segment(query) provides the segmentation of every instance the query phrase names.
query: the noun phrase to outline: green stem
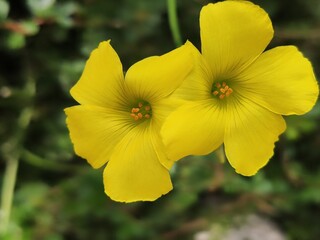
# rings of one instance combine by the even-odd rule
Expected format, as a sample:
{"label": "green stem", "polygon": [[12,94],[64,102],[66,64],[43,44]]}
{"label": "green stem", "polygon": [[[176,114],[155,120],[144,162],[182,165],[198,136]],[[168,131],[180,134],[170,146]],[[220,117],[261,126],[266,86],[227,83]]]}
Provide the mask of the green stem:
{"label": "green stem", "polygon": [[[14,189],[15,185],[18,168],[18,166],[25,134],[31,120],[33,111],[33,107],[29,105],[23,109],[18,119],[17,124],[16,131],[12,138],[7,141],[2,149],[3,157],[6,161],[6,167],[3,180],[3,186],[1,194],[0,217],[0,237],[5,235],[8,231],[8,228],[10,220],[10,214],[11,212],[14,193]],[[35,92],[35,81],[29,74],[24,90],[29,97],[33,99]]]}
{"label": "green stem", "polygon": [[226,160],[226,158],[224,148],[222,144],[216,151],[216,153],[215,151],[216,155],[218,158],[220,162],[220,163],[224,163]]}
{"label": "green stem", "polygon": [[168,17],[170,29],[176,46],[180,46],[182,45],[182,41],[180,32],[179,27],[177,15],[177,11],[176,0],[167,0],[167,3]]}
{"label": "green stem", "polygon": [[4,175],[2,192],[1,195],[1,204],[0,233],[0,237],[2,234],[6,234],[8,228],[11,210],[13,197],[15,182],[16,182],[16,178],[18,166],[18,158],[13,157],[13,158],[7,160],[7,163]]}

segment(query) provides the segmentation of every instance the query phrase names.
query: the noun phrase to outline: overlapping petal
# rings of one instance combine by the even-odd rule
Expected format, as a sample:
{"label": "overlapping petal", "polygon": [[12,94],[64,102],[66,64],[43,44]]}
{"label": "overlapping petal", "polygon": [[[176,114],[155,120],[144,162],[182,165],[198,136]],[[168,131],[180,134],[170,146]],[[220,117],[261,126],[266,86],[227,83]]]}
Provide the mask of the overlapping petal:
{"label": "overlapping petal", "polygon": [[192,45],[189,41],[186,44],[168,53],[161,56],[155,56],[144,59],[131,66],[127,72],[125,77],[126,81],[125,82],[127,94],[150,102],[154,102],[167,96],[173,92],[183,81],[191,71],[193,67]]}
{"label": "overlapping petal", "polygon": [[172,97],[187,100],[202,100],[206,99],[211,98],[211,94],[212,84],[214,79],[210,68],[205,59],[201,54],[198,49],[191,45],[191,50],[194,60],[194,66],[191,72],[178,88],[173,92]]}
{"label": "overlapping petal", "polygon": [[266,12],[258,6],[246,1],[225,1],[214,4],[209,4],[202,8],[200,15],[200,28],[202,47],[202,53],[209,63],[215,77],[224,80],[233,76],[240,72],[262,53],[272,38],[273,34],[272,24]]}
{"label": "overlapping petal", "polygon": [[114,147],[129,131],[133,127],[130,123],[128,117],[122,112],[94,106],[79,105],[81,106],[76,106],[65,109],[65,112],[67,116],[67,125],[69,129],[71,139],[74,145],[75,152],[80,156],[86,159],[94,168],[98,168],[105,164],[109,159],[113,151]]}
{"label": "overlapping petal", "polygon": [[318,98],[319,90],[313,71],[311,64],[308,59],[304,58],[302,54],[293,46],[284,46],[282,47],[278,47],[265,52],[248,68],[239,75],[237,79],[239,92],[244,96],[251,99],[257,103],[276,113],[284,115],[297,114],[303,114],[311,110]]}
{"label": "overlapping petal", "polygon": [[224,128],[226,119],[225,118],[225,108],[213,99],[192,102],[184,105],[169,115],[162,127],[161,134],[166,147],[169,159],[174,160],[178,160],[183,157],[191,154],[198,155],[204,155],[210,153],[222,144],[223,140]]}
{"label": "overlapping petal", "polygon": [[283,133],[286,127],[285,122],[281,115],[275,114],[247,99],[238,97],[232,99],[228,106],[226,130],[224,143],[225,145],[225,149],[228,160],[235,170],[240,174],[247,176],[253,175],[269,161],[273,154],[274,144],[278,139],[278,136]]}
{"label": "overlapping petal", "polygon": [[120,110],[122,106],[126,101],[124,98],[123,89],[124,79],[122,65],[117,54],[111,46],[109,41],[104,41],[99,44],[99,47],[92,52],[87,62],[81,78],[71,90],[71,94],[75,100],[77,100],[80,104],[100,106],[103,107],[112,107]]}
{"label": "overlapping petal", "polygon": [[115,148],[115,150],[111,157],[111,158],[104,171],[104,180],[105,192],[111,199],[122,202],[147,201],[152,201],[169,192],[172,188],[170,177],[168,170],[160,164],[158,157],[150,138],[153,133],[150,128],[146,128],[143,126],[138,126],[130,131]]}

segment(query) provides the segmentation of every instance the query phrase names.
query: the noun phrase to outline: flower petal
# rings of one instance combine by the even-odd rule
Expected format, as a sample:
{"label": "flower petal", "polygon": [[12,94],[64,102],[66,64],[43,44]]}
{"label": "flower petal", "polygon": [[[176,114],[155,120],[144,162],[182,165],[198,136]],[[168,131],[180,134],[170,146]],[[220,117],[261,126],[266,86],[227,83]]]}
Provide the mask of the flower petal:
{"label": "flower petal", "polygon": [[224,144],[225,146],[226,155],[230,163],[237,173],[247,176],[253,175],[269,161],[273,154],[274,144],[278,139],[279,135],[284,132],[286,127],[285,122],[281,116],[270,111],[244,98],[234,98],[228,105],[228,117]]}
{"label": "flower petal", "polygon": [[80,79],[70,91],[72,96],[81,104],[86,104],[107,107],[117,107],[124,101],[122,96],[124,96],[123,91],[123,85],[124,79],[122,65],[117,54],[111,46],[109,41],[104,41],[99,44],[99,47],[92,52],[87,62],[83,73]]}
{"label": "flower petal", "polygon": [[99,107],[81,105],[83,106],[76,106],[65,109],[65,112],[67,116],[67,125],[70,132],[70,136],[73,143],[76,154],[86,159],[94,168],[98,168],[105,164],[109,159],[113,151],[114,147],[129,130],[133,127],[130,123],[131,121],[121,112]]}
{"label": "flower petal", "polygon": [[161,130],[161,134],[170,160],[178,160],[183,157],[189,155],[204,155],[210,153],[221,145],[223,141],[224,127],[225,125],[224,110],[215,99],[209,99],[211,100],[195,101],[197,102],[188,103],[179,108],[168,116]]}
{"label": "flower petal", "polygon": [[200,24],[202,48],[202,53],[209,63],[213,73],[215,74],[215,78],[219,78],[223,80],[232,77],[241,71],[263,52],[273,36],[273,31],[272,24],[266,12],[258,6],[246,1],[225,1],[214,4],[209,4],[202,8],[200,15]]}
{"label": "flower petal", "polygon": [[106,193],[112,200],[123,202],[146,201],[152,201],[169,192],[172,188],[170,177],[168,170],[160,164],[153,145],[150,140],[153,133],[145,126],[139,125],[127,134],[116,147],[110,161],[107,165],[104,171],[104,184]]}
{"label": "flower petal", "polygon": [[253,100],[257,103],[276,113],[284,115],[299,114],[303,114],[309,111],[314,105],[318,97],[319,91],[318,85],[314,75],[311,63],[293,46],[286,46],[282,47],[278,47],[265,52],[248,68],[240,74],[238,79],[240,87],[239,92],[242,92],[244,96]]}
{"label": "flower petal", "polygon": [[195,46],[191,46],[192,54],[195,62],[194,67],[190,74],[188,76],[176,90],[172,93],[171,97],[173,97],[188,100],[202,100],[207,99],[212,97],[211,91],[214,78],[210,68],[206,60],[198,50]]}
{"label": "flower petal", "polygon": [[188,41],[186,44],[168,53],[161,56],[154,56],[142,60],[133,65],[127,72],[125,78],[126,79],[125,83],[129,94],[135,97],[151,102],[153,102],[169,95],[179,86],[192,70],[194,64],[194,60],[191,53],[193,45]]}

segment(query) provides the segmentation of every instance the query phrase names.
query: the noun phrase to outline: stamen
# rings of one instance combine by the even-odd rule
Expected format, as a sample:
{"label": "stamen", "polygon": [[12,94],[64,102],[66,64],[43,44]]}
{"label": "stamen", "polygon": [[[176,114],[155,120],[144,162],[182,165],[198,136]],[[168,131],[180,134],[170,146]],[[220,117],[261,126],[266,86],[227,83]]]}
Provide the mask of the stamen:
{"label": "stamen", "polygon": [[133,107],[131,110],[130,116],[136,121],[144,119],[150,119],[152,114],[151,107],[147,102],[138,102],[138,107]]}
{"label": "stamen", "polygon": [[213,91],[213,95],[217,96],[219,93],[218,91]]}
{"label": "stamen", "polygon": [[222,100],[223,99],[226,97],[228,97],[232,94],[233,90],[233,89],[228,86],[226,82],[217,82],[213,84],[212,93],[213,95],[218,97],[218,98]]}
{"label": "stamen", "polygon": [[145,110],[148,111],[150,111],[151,108],[148,104],[146,107],[145,105]]}
{"label": "stamen", "polygon": [[227,91],[223,88],[220,88],[220,92],[225,93]]}

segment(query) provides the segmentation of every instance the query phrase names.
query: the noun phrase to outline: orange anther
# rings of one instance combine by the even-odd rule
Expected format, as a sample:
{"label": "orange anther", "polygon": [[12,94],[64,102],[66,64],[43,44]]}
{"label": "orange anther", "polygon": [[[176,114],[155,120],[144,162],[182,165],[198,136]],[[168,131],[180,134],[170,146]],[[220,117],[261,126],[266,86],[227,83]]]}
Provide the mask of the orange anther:
{"label": "orange anther", "polygon": [[223,88],[220,88],[220,92],[225,93],[227,91]]}
{"label": "orange anther", "polygon": [[225,86],[224,90],[226,90],[226,92],[229,88],[228,84],[227,86]]}
{"label": "orange anther", "polygon": [[220,97],[218,98],[222,99],[226,96],[223,94],[222,94],[218,96]]}
{"label": "orange anther", "polygon": [[147,120],[148,118],[149,120],[150,116],[149,114],[145,114],[145,116],[144,116]]}
{"label": "orange anther", "polygon": [[140,108],[144,105],[140,102],[138,104],[139,109]]}
{"label": "orange anther", "polygon": [[219,93],[216,89],[213,93],[213,95],[217,96]]}
{"label": "orange anther", "polygon": [[139,112],[137,115],[139,119],[142,119],[143,116],[142,113]]}
{"label": "orange anther", "polygon": [[135,118],[136,114],[132,113],[129,115],[134,118]]}
{"label": "orange anther", "polygon": [[223,82],[222,85],[223,87],[227,86],[225,82]]}
{"label": "orange anther", "polygon": [[148,111],[152,108],[148,105],[146,107],[145,105],[145,110]]}
{"label": "orange anther", "polygon": [[217,89],[218,88],[222,87],[221,86],[221,85],[218,81],[216,84]]}
{"label": "orange anther", "polygon": [[140,108],[132,108],[131,112],[134,113],[136,113],[140,111]]}

